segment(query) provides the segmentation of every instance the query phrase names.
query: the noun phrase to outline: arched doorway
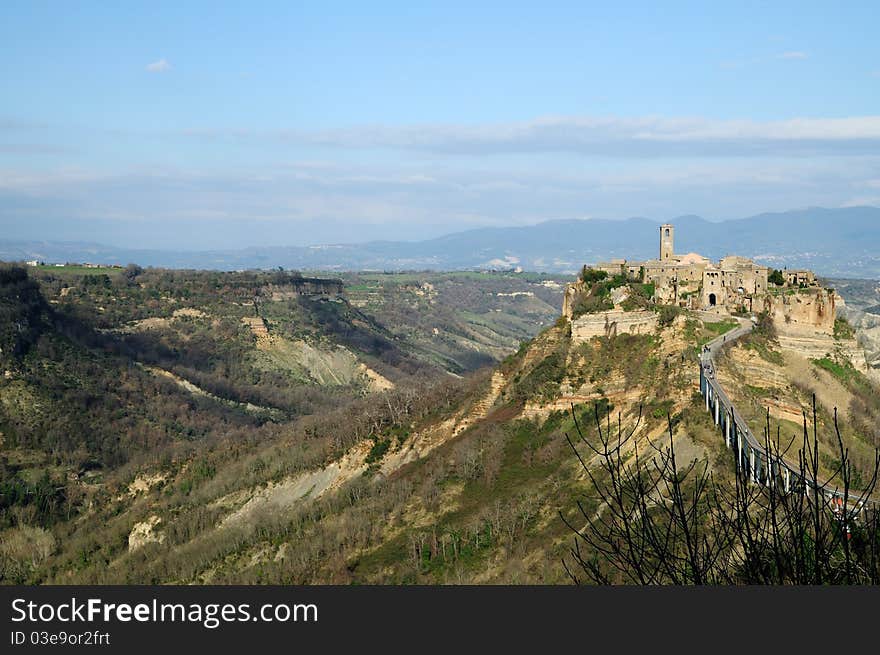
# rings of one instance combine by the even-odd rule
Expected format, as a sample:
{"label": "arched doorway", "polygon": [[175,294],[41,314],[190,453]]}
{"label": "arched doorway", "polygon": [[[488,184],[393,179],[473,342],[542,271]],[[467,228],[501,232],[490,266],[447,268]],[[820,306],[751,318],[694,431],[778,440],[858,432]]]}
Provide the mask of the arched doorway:
{"label": "arched doorway", "polygon": [[709,305],[711,306],[715,306],[717,301],[716,295],[714,293],[710,293],[709,296]]}

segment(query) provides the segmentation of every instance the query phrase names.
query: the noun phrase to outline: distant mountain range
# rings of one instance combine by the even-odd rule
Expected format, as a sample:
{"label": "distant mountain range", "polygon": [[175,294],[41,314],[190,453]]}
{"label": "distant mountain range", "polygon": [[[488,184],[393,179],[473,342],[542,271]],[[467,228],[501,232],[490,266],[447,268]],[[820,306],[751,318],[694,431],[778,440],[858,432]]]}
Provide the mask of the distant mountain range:
{"label": "distant mountain range", "polygon": [[[299,247],[258,247],[235,250],[195,251],[169,251],[126,249],[90,243],[14,241],[0,240],[0,260],[41,260],[49,262],[137,263],[144,266],[229,270],[278,267],[318,271],[503,269],[519,267],[525,270],[563,273],[576,271],[584,264],[612,258],[646,259],[658,256],[658,222],[641,217],[624,220],[556,220],[525,227],[473,229],[419,242],[378,241],[365,243]],[[779,213],[770,213],[734,220],[711,222],[696,216],[682,216],[670,221],[676,226],[676,252],[696,251],[715,260],[729,253],[747,256],[777,268],[807,267],[824,276],[880,278],[880,207],[853,207],[836,209],[815,208]]]}

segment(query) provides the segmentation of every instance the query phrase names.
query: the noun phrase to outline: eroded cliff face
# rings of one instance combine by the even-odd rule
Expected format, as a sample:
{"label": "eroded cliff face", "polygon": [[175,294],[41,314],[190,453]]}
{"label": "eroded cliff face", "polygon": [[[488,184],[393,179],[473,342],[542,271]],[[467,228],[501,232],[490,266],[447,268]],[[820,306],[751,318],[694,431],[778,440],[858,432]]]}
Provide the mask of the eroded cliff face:
{"label": "eroded cliff face", "polygon": [[572,320],[574,305],[579,293],[584,290],[584,285],[582,281],[578,280],[578,281],[568,284],[565,288],[563,296],[562,314],[566,319]]}
{"label": "eroded cliff face", "polygon": [[763,310],[772,317],[777,333],[798,336],[817,334],[833,334],[837,308],[843,305],[843,299],[832,290],[821,288],[810,288],[790,293],[768,294],[764,297]]}
{"label": "eroded cliff face", "polygon": [[343,294],[344,286],[342,280],[300,277],[293,276],[277,283],[270,283],[261,288],[261,295],[274,301],[288,300],[303,296],[335,296]]}
{"label": "eroded cliff face", "polygon": [[[796,354],[809,360],[827,358],[847,361],[857,370],[863,373],[870,373],[871,367],[863,340],[835,335],[835,321],[838,316],[846,316],[846,308],[843,299],[831,289],[811,288],[790,294],[767,295],[764,302],[764,310],[771,316],[778,338],[778,344],[781,350]],[[880,327],[878,329],[878,350],[880,350]],[[880,359],[880,351],[874,357]]]}
{"label": "eroded cliff face", "polygon": [[[817,357],[788,347],[781,338],[778,343],[747,338],[722,352],[717,368],[717,377],[743,417],[756,435],[763,435],[766,427],[770,428],[769,438],[781,448],[799,447],[804,421],[811,430],[813,421],[812,400],[816,401],[820,446],[825,452],[826,465],[832,461],[836,447],[834,417],[836,412],[843,441],[860,470],[868,471],[873,460],[873,451],[880,438],[877,427],[880,416],[876,383],[848,363],[849,359],[839,345],[836,350],[830,337],[825,344],[830,349]],[[834,472],[829,465],[827,474]]]}
{"label": "eroded cliff face", "polygon": [[859,346],[864,352],[867,373],[875,382],[880,383],[880,316],[870,313],[844,307],[840,314],[848,320],[855,330],[856,340]]}
{"label": "eroded cliff face", "polygon": [[866,374],[869,370],[865,349],[854,339],[835,339],[831,334],[818,333],[812,334],[778,334],[779,347],[782,351],[795,353],[807,359],[818,359],[827,358],[847,361],[857,370]]}
{"label": "eroded cliff face", "polygon": [[583,315],[571,321],[571,334],[573,343],[583,343],[588,341],[593,337],[611,337],[625,333],[637,335],[642,334],[652,334],[657,330],[659,318],[657,313],[653,311],[634,311],[611,310]]}

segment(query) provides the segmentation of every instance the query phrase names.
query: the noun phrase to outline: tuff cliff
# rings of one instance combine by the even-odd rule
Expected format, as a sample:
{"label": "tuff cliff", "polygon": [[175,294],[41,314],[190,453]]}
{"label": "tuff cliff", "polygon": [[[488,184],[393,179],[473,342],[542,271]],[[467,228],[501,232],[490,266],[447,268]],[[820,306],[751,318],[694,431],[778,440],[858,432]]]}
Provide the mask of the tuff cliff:
{"label": "tuff cliff", "polygon": [[764,295],[761,310],[771,317],[777,330],[781,333],[795,334],[809,334],[816,333],[833,334],[837,308],[844,305],[843,300],[834,290],[819,287],[812,287],[805,289],[793,289],[776,293],[768,293]]}

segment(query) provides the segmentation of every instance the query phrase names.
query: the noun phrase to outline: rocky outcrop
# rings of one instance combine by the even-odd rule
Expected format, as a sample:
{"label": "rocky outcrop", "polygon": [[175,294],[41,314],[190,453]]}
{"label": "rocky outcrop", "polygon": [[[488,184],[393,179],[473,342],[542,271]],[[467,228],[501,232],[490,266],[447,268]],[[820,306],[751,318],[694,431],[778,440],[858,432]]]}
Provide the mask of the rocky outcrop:
{"label": "rocky outcrop", "polygon": [[269,339],[269,333],[267,327],[263,318],[259,317],[242,317],[241,322],[249,327],[257,342],[258,347],[264,346]]}
{"label": "rocky outcrop", "polygon": [[583,290],[584,284],[579,280],[566,286],[563,296],[562,315],[570,320],[572,320],[574,305],[579,294]]}
{"label": "rocky outcrop", "polygon": [[843,305],[843,300],[834,291],[822,288],[808,288],[791,293],[767,294],[765,297],[763,310],[771,316],[777,331],[781,334],[799,335],[819,333],[833,335],[837,307]]}
{"label": "rocky outcrop", "polygon": [[880,316],[854,309],[844,308],[840,313],[855,328],[856,339],[860,347],[864,350],[866,365],[869,373],[875,380],[880,381]]}
{"label": "rocky outcrop", "polygon": [[161,522],[160,516],[153,515],[144,521],[134,525],[128,537],[128,548],[130,552],[141,548],[150,543],[163,543],[165,539],[164,533],[158,532],[156,529]]}
{"label": "rocky outcrop", "polygon": [[806,334],[795,335],[787,334],[778,334],[779,347],[783,350],[796,353],[808,359],[818,359],[829,357],[848,360],[858,371],[867,372],[868,366],[864,350],[855,339],[841,340],[835,340],[831,335],[817,334],[810,335]]}
{"label": "rocky outcrop", "polygon": [[300,277],[293,276],[289,279],[279,284],[269,284],[262,288],[261,293],[264,298],[269,298],[273,301],[279,301],[293,299],[300,296],[326,296],[333,297],[343,294],[344,286],[342,280]]}

